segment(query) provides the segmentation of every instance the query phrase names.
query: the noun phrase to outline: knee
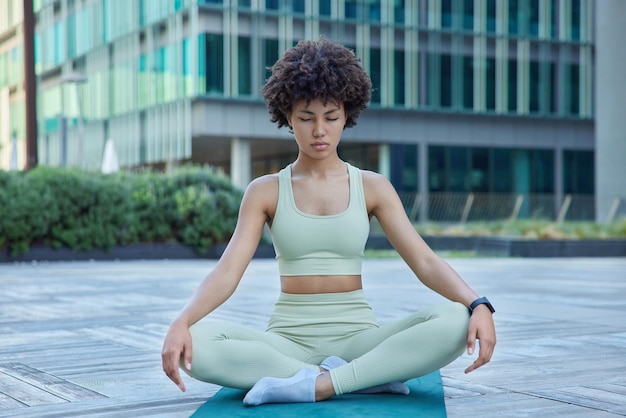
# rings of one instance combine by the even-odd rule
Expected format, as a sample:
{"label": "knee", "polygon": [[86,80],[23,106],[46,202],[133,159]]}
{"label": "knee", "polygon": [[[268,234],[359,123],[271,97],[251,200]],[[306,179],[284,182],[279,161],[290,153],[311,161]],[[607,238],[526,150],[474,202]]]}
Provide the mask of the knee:
{"label": "knee", "polygon": [[451,348],[455,348],[455,352],[461,353],[464,349],[467,343],[467,333],[470,315],[467,307],[462,304],[457,302],[441,305],[440,308],[439,317],[442,322],[441,326]]}
{"label": "knee", "polygon": [[457,302],[452,302],[444,305],[444,313],[446,321],[447,321],[452,329],[459,333],[465,334],[468,328],[470,315],[467,307],[461,303]]}
{"label": "knee", "polygon": [[457,333],[459,351],[462,352],[465,348],[467,344],[467,335],[469,323],[470,314],[467,307],[461,303],[456,302],[451,304],[452,306],[451,308],[453,317],[452,321],[457,325],[455,329]]}
{"label": "knee", "polygon": [[201,381],[212,382],[213,380],[212,372],[215,368],[216,364],[216,355],[215,344],[226,339],[223,323],[209,321],[205,322],[200,322],[193,325],[188,329],[191,336],[191,353],[192,355],[191,370],[187,370],[181,362],[181,369],[190,376]]}

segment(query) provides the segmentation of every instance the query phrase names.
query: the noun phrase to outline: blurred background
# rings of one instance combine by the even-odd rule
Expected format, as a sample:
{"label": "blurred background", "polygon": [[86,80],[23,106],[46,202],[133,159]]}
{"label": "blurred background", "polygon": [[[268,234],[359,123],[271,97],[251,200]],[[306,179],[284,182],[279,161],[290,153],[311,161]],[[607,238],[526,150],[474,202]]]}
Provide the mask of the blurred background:
{"label": "blurred background", "polygon": [[27,170],[37,165],[70,167],[96,171],[152,169],[165,172],[186,163],[214,165],[228,175],[234,184],[243,189],[253,178],[282,168],[296,157],[297,148],[290,134],[270,124],[268,112],[258,92],[281,53],[302,39],[316,39],[322,34],[353,49],[372,78],[374,89],[371,105],[362,115],[357,126],[345,132],[339,155],[354,165],[386,174],[400,194],[414,222],[453,222],[530,219],[611,221],[626,214],[626,51],[626,0],[34,0],[0,0],[0,170]]}

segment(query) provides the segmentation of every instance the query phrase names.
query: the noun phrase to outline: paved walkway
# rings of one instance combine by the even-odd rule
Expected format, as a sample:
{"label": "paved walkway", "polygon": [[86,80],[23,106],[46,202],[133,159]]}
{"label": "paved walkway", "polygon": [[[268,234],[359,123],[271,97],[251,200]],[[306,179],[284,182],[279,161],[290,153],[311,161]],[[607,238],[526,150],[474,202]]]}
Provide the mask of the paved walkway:
{"label": "paved walkway", "polygon": [[[142,416],[157,417],[188,417],[218,389],[214,386],[186,379],[189,391],[182,395],[160,370],[160,345],[168,325],[215,261],[188,261],[87,262],[24,264],[0,264],[0,417]],[[442,371],[449,417],[481,416],[494,417],[605,417],[626,416],[626,259],[538,259],[474,258],[447,260],[480,294],[488,295],[495,305],[499,341],[492,363],[467,376],[462,372],[472,359],[464,355]],[[442,299],[419,284],[400,259],[367,259],[364,265],[365,293],[383,323],[426,305]],[[263,328],[279,289],[275,260],[253,260],[235,296],[213,315]]]}

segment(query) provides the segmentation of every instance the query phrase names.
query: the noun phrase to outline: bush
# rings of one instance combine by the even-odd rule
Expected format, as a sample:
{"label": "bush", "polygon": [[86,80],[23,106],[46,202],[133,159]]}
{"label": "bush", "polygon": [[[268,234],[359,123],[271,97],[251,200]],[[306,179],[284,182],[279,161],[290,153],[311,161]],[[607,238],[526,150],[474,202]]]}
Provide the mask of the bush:
{"label": "bush", "polygon": [[201,253],[206,252],[212,244],[227,241],[234,230],[242,192],[234,187],[226,176],[210,168],[182,167],[170,174],[146,172],[107,175],[62,168],[39,167],[26,173],[0,171],[0,248],[9,249],[13,256],[27,252],[30,245],[37,244],[82,250],[109,249],[114,246],[138,242],[180,242],[191,246]]}
{"label": "bush", "polygon": [[2,174],[0,193],[0,247],[9,247],[13,256],[27,251],[31,242],[40,240],[45,236],[51,225],[50,213],[49,208],[52,195],[44,188],[39,185],[30,185],[27,177],[22,173]]}
{"label": "bush", "polygon": [[548,240],[553,239],[595,239],[626,238],[626,217],[608,224],[601,224],[589,221],[577,221],[551,222],[547,220],[524,220],[484,222],[475,222],[462,225],[458,224],[445,227],[437,225],[415,225],[420,234],[427,235],[466,236],[501,236]]}

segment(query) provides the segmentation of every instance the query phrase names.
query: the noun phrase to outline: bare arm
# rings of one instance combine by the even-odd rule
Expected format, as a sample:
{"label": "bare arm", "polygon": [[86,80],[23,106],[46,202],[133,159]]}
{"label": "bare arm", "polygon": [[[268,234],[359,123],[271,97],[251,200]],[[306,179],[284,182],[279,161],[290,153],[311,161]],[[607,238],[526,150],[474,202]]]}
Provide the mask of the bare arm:
{"label": "bare arm", "polygon": [[[394,188],[384,177],[374,173],[364,172],[364,183],[368,209],[378,220],[389,241],[422,283],[434,291],[450,300],[469,306],[478,296],[453,269],[430,248],[417,232],[405,213],[403,206]],[[466,373],[472,371],[490,361],[496,341],[495,330],[491,313],[484,305],[479,305],[471,316],[468,331],[468,353],[473,355],[476,339],[480,340],[480,353],[478,358],[471,366],[466,369]]]}
{"label": "bare arm", "polygon": [[460,302],[467,306],[478,296],[461,278],[454,270],[431,249],[417,232],[405,213],[403,206],[394,188],[384,177],[371,173],[367,173],[366,192],[370,213],[377,218],[390,242],[414,273],[426,286],[450,300]]}
{"label": "bare arm", "polygon": [[178,370],[181,357],[186,369],[190,370],[192,360],[191,337],[189,333],[189,327],[203,318],[225,302],[233,293],[237,287],[260,241],[264,225],[268,218],[272,203],[276,203],[272,178],[268,176],[252,181],[246,191],[241,204],[236,228],[224,252],[213,270],[207,275],[190,300],[170,326],[163,344],[162,357],[163,369],[170,379],[179,386],[181,390],[185,391],[185,387]]}

